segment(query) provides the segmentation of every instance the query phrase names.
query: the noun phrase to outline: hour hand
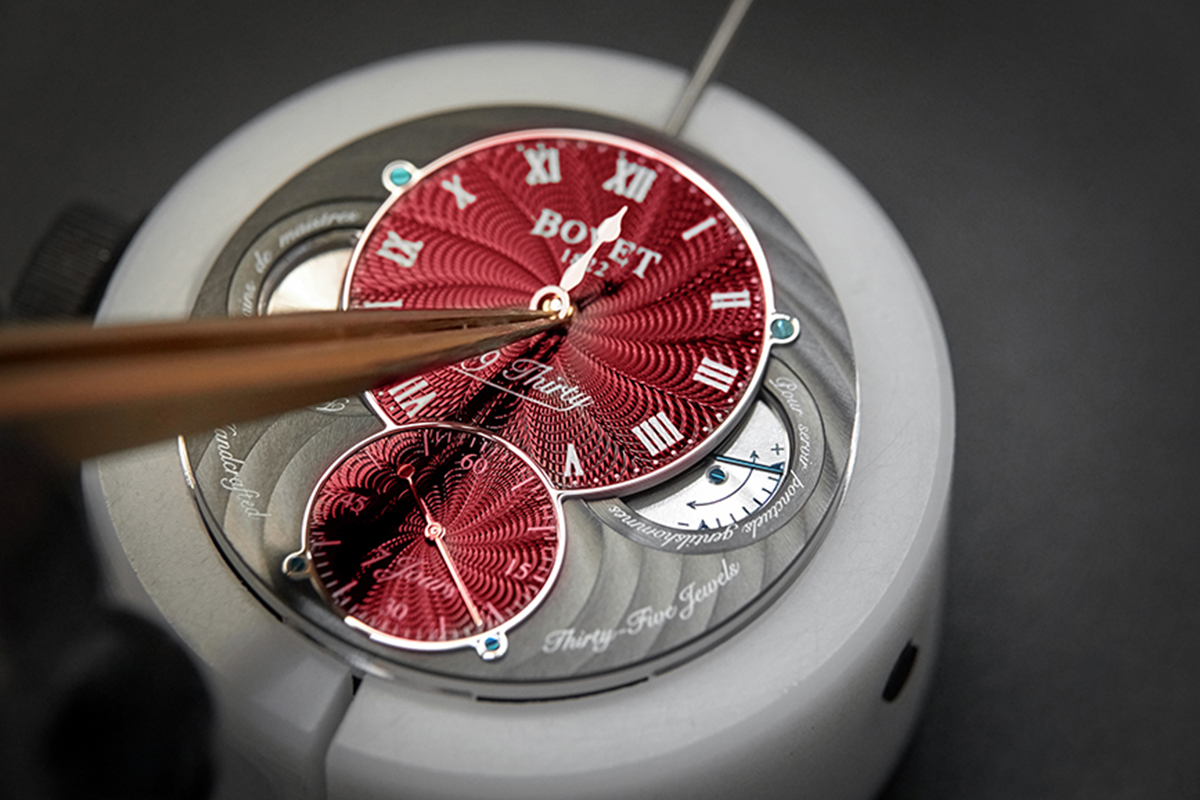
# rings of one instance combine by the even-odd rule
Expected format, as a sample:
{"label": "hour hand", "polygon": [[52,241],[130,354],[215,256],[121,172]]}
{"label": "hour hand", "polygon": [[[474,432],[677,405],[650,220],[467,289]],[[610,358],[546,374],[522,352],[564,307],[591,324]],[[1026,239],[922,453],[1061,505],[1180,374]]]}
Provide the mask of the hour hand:
{"label": "hour hand", "polygon": [[559,284],[560,288],[567,292],[572,291],[581,282],[592,259],[602,244],[614,242],[620,236],[622,219],[629,206],[623,206],[619,211],[602,221],[598,227],[596,237],[587,251],[571,263],[565,271]]}

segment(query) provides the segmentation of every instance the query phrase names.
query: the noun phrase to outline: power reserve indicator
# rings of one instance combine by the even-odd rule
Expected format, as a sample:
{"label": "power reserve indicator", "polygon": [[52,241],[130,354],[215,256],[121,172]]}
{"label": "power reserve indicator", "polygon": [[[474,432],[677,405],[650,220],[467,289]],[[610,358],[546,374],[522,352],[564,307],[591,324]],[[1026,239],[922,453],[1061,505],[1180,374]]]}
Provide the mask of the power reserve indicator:
{"label": "power reserve indicator", "polygon": [[673,528],[698,531],[723,528],[747,518],[764,506],[775,496],[788,473],[791,455],[790,437],[783,421],[767,403],[760,399],[756,402],[741,429],[727,442],[687,475],[683,485],[673,484],[670,494],[649,493],[635,498],[627,498],[628,505],[650,521]]}

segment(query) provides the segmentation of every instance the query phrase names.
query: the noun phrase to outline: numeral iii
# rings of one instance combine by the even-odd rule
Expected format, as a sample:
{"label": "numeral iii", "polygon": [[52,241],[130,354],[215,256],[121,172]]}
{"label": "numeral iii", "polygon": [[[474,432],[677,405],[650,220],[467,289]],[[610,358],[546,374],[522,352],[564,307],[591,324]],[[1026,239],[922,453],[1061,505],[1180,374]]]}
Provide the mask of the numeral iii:
{"label": "numeral iii", "polygon": [[735,368],[729,367],[705,356],[691,379],[712,387],[723,393],[728,392],[737,378],[738,372]]}
{"label": "numeral iii", "polygon": [[660,412],[631,429],[651,455],[656,455],[682,439],[683,435],[674,425],[664,412]]}

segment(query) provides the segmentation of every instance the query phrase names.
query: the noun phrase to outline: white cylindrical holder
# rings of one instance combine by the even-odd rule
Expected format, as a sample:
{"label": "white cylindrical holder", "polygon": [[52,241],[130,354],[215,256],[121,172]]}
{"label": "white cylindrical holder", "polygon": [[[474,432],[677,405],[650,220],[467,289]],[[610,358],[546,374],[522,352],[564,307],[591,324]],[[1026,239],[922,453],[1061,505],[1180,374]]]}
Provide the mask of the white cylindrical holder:
{"label": "white cylindrical holder", "polygon": [[[714,85],[704,95],[680,139],[740,174],[773,202],[810,243],[838,295],[851,333],[859,376],[860,415],[854,468],[841,506],[820,548],[793,584],[744,629],[686,664],[638,684],[581,698],[521,704],[488,702],[419,690],[367,674],[355,690],[350,666],[277,619],[236,578],[211,540],[195,505],[174,442],[93,461],[84,470],[90,512],[113,594],[163,622],[202,664],[217,697],[221,732],[220,797],[333,798],[585,798],[870,797],[885,782],[915,724],[936,651],[954,434],[953,392],[947,349],[935,308],[912,256],[879,207],[836,161],[785,120],[736,92]],[[120,264],[101,307],[100,321],[187,316],[208,269],[232,234],[261,201],[308,164],[351,141],[390,125],[447,110],[490,105],[551,105],[585,110],[658,127],[664,123],[687,78],[675,68],[623,54],[564,46],[523,44],[460,47],[397,58],[323,83],[270,110],[230,137],[188,172],[147,220]],[[893,701],[882,696],[898,659],[910,644],[917,652],[907,682]]]}

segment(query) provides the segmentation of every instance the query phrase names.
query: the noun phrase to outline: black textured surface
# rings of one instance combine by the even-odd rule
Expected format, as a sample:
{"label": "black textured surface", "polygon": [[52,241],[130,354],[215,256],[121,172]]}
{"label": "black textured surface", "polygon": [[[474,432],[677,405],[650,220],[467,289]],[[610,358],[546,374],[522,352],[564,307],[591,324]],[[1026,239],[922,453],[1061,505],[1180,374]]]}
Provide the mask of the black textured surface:
{"label": "black textured surface", "polygon": [[[915,741],[885,793],[886,798],[1191,797],[1200,796],[1200,545],[1192,510],[1199,480],[1197,279],[1200,227],[1200,12],[1191,0],[1149,4],[1015,0],[886,2],[757,0],[722,78],[806,130],[849,167],[890,214],[922,265],[943,318],[955,368],[959,429],[945,637],[930,703]],[[724,2],[501,2],[95,3],[11,1],[0,10],[0,250],[6,257],[0,287],[7,289],[42,231],[70,200],[97,202],[132,220],[145,211],[213,144],[268,106],[325,77],[392,54],[441,44],[499,39],[542,39],[601,44],[690,67]]]}
{"label": "black textured surface", "polygon": [[53,223],[36,248],[13,290],[9,311],[14,318],[31,320],[94,315],[119,258],[137,226],[115,218],[107,210],[82,204],[74,204],[65,209]]}

